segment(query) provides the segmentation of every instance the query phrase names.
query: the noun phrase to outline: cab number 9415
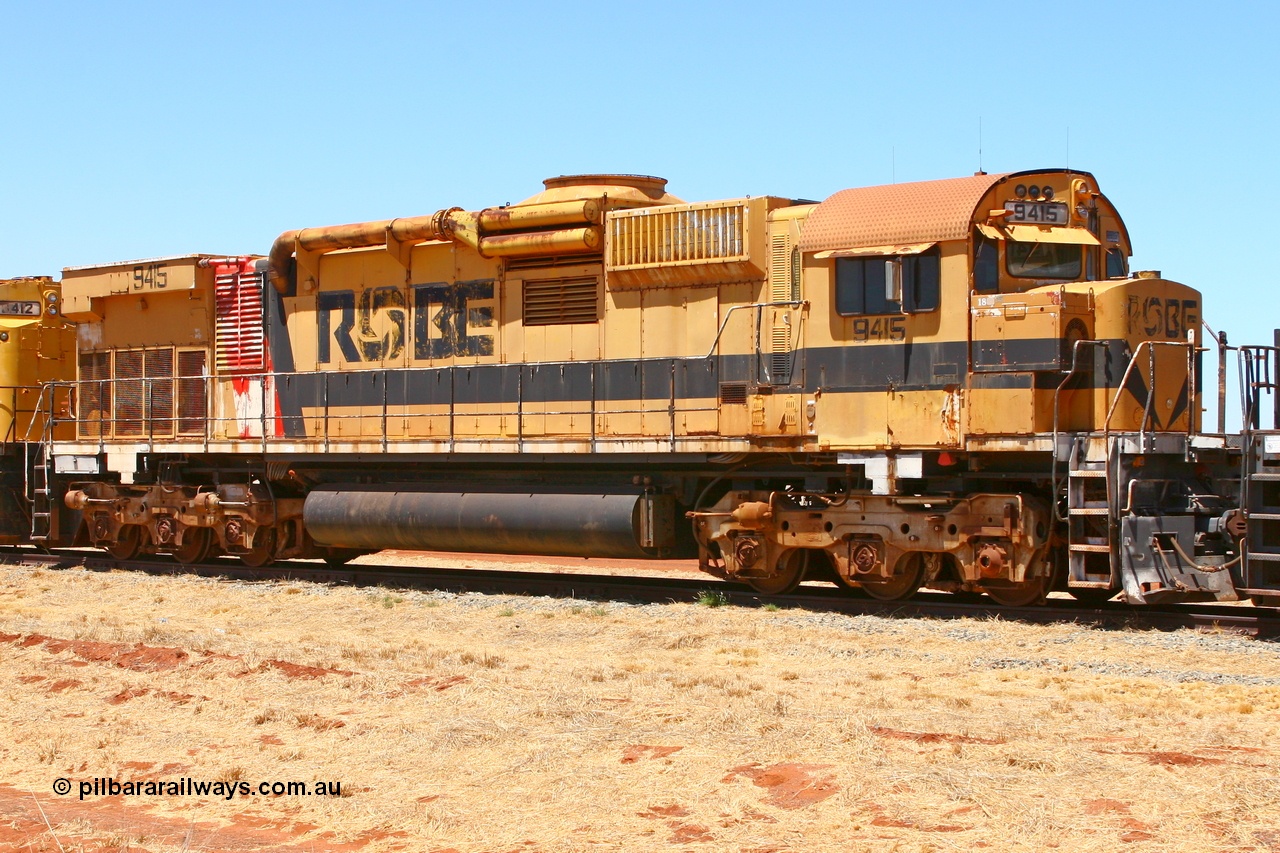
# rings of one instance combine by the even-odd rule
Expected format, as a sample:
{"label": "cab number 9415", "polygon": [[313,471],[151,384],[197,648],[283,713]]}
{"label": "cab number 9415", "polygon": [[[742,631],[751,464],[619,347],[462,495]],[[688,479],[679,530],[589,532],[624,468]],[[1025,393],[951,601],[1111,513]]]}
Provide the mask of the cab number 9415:
{"label": "cab number 9415", "polygon": [[1051,202],[1006,202],[1004,208],[1010,211],[1007,222],[1014,223],[1032,223],[1040,225],[1068,225],[1068,207],[1065,203]]}
{"label": "cab number 9415", "polygon": [[906,333],[905,316],[881,316],[877,317],[860,317],[853,320],[853,337],[855,341],[881,340],[898,341],[905,341]]}

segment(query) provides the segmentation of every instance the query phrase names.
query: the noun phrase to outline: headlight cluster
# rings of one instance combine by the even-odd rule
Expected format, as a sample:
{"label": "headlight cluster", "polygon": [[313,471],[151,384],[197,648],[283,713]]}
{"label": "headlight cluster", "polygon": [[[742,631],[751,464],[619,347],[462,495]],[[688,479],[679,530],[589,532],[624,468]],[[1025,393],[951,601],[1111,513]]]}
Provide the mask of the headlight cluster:
{"label": "headlight cluster", "polygon": [[1021,184],[1017,184],[1014,189],[1015,196],[1019,199],[1024,199],[1029,197],[1034,200],[1053,200],[1055,193],[1053,188],[1047,185],[1042,187],[1035,185],[1028,186]]}

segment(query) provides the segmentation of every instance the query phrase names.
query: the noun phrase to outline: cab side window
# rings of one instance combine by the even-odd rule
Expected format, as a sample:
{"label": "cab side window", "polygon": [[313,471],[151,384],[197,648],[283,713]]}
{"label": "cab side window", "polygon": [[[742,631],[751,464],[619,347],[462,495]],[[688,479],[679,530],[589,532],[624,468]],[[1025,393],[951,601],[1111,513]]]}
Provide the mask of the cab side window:
{"label": "cab side window", "polygon": [[936,247],[924,253],[912,255],[836,258],[835,304],[837,313],[843,316],[930,312],[938,309],[940,293],[940,256]]}
{"label": "cab side window", "polygon": [[867,258],[837,258],[836,263],[836,311],[842,315],[899,313],[900,303],[891,297],[893,292],[886,289],[886,268],[889,272],[889,288],[893,286],[893,269],[890,260],[882,257]]}
{"label": "cab side window", "polygon": [[904,294],[903,309],[908,313],[921,313],[937,310],[939,306],[940,288],[940,257],[936,248],[925,253],[906,257],[902,260],[904,272]]}
{"label": "cab side window", "polygon": [[1127,260],[1122,250],[1118,248],[1112,248],[1107,250],[1106,259],[1106,272],[1108,278],[1125,278],[1128,274]]}
{"label": "cab side window", "polygon": [[998,245],[996,241],[990,239],[980,233],[975,233],[974,240],[973,278],[975,292],[982,293],[994,293],[999,291],[999,284]]}

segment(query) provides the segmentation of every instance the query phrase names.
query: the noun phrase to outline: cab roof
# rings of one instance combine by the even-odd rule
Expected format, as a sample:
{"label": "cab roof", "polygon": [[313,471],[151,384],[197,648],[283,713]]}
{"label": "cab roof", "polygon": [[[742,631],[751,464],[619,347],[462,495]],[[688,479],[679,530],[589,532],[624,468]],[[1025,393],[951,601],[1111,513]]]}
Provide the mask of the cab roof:
{"label": "cab roof", "polygon": [[976,207],[984,195],[996,184],[1012,173],[975,175],[968,177],[845,189],[834,194],[816,206],[808,218],[801,233],[799,248],[806,252],[873,246],[934,242],[968,238]]}

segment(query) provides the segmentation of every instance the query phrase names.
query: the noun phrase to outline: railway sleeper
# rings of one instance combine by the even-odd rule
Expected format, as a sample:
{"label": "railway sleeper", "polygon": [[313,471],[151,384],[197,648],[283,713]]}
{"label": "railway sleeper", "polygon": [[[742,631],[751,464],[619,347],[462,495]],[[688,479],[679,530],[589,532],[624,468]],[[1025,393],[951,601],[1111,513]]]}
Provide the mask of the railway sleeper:
{"label": "railway sleeper", "polygon": [[82,511],[89,541],[120,559],[130,559],[141,554],[170,554],[183,563],[198,563],[218,552],[234,555],[250,566],[264,566],[279,558],[327,556],[313,543],[302,528],[302,498],[274,498],[262,484],[226,484],[215,488],[177,485],[130,485],[95,482],[73,484],[63,499],[69,508]]}
{"label": "railway sleeper", "polygon": [[703,567],[767,593],[785,592],[799,583],[816,552],[822,552],[842,584],[885,600],[909,597],[922,585],[957,591],[985,592],[1001,603],[1020,605],[1041,601],[1053,584],[1054,565],[1049,557],[1052,518],[1049,506],[1037,498],[1019,494],[980,494],[967,497],[844,495],[786,492],[732,491],[711,508],[690,513]]}

